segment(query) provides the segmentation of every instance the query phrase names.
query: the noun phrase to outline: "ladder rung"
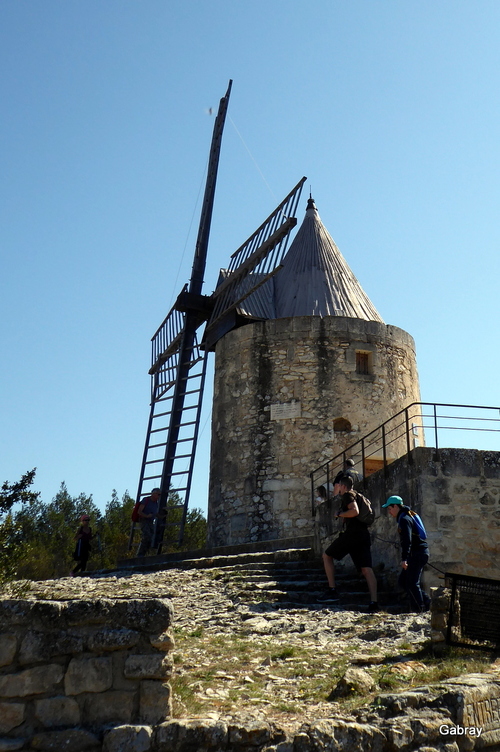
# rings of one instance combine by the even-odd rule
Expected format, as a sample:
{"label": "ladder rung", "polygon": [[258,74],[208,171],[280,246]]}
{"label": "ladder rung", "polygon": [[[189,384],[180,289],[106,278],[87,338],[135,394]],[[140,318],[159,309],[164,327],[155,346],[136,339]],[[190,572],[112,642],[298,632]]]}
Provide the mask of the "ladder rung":
{"label": "ladder rung", "polygon": [[[170,415],[172,414],[173,410],[169,410],[161,413],[153,414],[153,419]],[[198,404],[194,404],[196,405],[184,405],[181,410],[185,410],[198,408]]]}
{"label": "ladder rung", "polygon": [[[168,396],[162,396],[156,398],[155,400],[154,396],[150,404],[155,404],[169,400],[172,400],[173,396],[173,394]],[[162,395],[165,393],[163,392],[162,391]]]}
{"label": "ladder rung", "polygon": [[189,458],[193,455],[191,454],[184,454],[186,455],[181,455],[175,456],[174,460],[178,460],[186,458]]}
{"label": "ladder rung", "polygon": [[196,423],[196,421],[190,421],[190,422],[175,424],[176,429],[177,428],[180,428],[185,427],[191,425],[195,425]]}

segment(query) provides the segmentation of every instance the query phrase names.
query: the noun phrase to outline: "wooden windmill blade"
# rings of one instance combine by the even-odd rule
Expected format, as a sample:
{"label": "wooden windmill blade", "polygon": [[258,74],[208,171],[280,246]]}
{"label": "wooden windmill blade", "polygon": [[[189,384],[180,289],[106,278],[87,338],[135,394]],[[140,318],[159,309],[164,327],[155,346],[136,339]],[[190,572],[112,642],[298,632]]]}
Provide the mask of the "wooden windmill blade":
{"label": "wooden windmill blade", "polygon": [[[159,506],[162,516],[157,520],[154,544],[160,554],[166,526],[174,526],[178,533],[177,542],[181,543],[187,513],[199,425],[206,370],[207,352],[201,352],[196,330],[211,315],[207,305],[208,296],[201,295],[210,230],[222,136],[232,84],[230,80],[226,94],[221,100],[213,131],[205,190],[189,288],[185,286],[173,307],[152,338],[152,364],[149,372],[152,377],[151,407],[136,500],[140,500],[154,487],[159,487],[161,491]],[[134,528],[133,523],[128,548],[132,547]],[[145,483],[149,487],[144,491]]]}
{"label": "wooden windmill blade", "polygon": [[215,343],[235,325],[235,310],[244,300],[252,295],[280,269],[282,260],[286,252],[290,232],[297,223],[295,216],[303,185],[307,178],[303,177],[260,227],[232,254],[229,268],[223,271],[222,279],[211,297],[213,309],[204,334],[204,346],[209,350],[214,348]]}

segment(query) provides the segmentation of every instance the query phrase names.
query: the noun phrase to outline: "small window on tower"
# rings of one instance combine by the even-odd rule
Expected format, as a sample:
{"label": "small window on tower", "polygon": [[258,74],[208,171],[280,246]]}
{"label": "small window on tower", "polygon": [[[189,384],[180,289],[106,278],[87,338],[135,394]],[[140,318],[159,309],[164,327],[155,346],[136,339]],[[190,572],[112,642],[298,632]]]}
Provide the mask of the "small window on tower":
{"label": "small window on tower", "polygon": [[351,432],[352,428],[351,423],[347,419],[343,418],[338,418],[334,420],[333,427],[334,431],[339,433],[344,432]]}
{"label": "small window on tower", "polygon": [[368,375],[372,373],[372,354],[369,352],[360,351],[356,351],[356,373],[364,375]]}

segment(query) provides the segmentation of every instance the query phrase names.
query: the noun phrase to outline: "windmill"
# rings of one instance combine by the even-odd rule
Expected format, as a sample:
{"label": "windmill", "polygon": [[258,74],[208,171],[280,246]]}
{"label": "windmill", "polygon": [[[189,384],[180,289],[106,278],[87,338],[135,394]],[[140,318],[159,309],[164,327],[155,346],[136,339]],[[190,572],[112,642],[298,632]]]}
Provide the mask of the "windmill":
{"label": "windmill", "polygon": [[[160,486],[161,492],[154,546],[160,554],[166,526],[178,526],[178,542],[182,542],[187,513],[199,427],[208,355],[222,336],[236,327],[255,319],[246,317],[239,305],[281,268],[280,264],[285,254],[290,231],[297,223],[295,215],[305,176],[258,229],[233,253],[227,270],[223,270],[213,295],[203,295],[202,292],[222,136],[232,84],[230,80],[225,96],[221,99],[213,131],[205,190],[190,282],[184,286],[174,305],[152,338],[152,360],[149,372],[152,380],[150,412],[136,500],[145,497],[152,486]],[[177,505],[167,504],[169,497],[179,500]],[[206,323],[203,337],[198,337],[198,331]],[[130,538],[131,549],[134,531],[133,523]]]}

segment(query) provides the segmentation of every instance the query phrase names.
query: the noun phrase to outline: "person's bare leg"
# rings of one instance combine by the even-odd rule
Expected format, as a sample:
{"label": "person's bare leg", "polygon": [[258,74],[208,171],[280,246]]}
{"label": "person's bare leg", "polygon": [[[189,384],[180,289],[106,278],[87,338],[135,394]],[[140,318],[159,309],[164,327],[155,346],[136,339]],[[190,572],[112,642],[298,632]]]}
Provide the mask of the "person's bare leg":
{"label": "person's bare leg", "polygon": [[377,602],[377,581],[372,568],[370,567],[362,567],[361,571],[365,578],[367,583],[370,595],[371,602]]}
{"label": "person's bare leg", "polygon": [[330,588],[335,589],[335,575],[334,562],[333,558],[324,553],[323,554],[323,559],[324,567],[328,582]]}

